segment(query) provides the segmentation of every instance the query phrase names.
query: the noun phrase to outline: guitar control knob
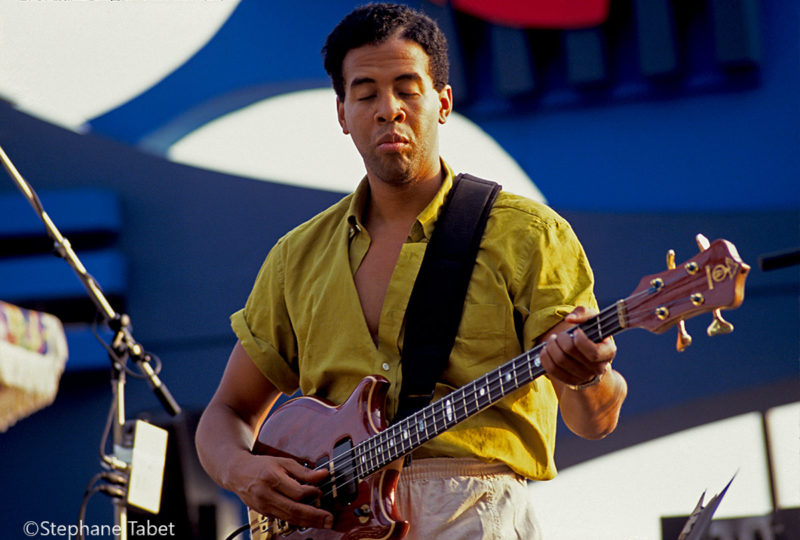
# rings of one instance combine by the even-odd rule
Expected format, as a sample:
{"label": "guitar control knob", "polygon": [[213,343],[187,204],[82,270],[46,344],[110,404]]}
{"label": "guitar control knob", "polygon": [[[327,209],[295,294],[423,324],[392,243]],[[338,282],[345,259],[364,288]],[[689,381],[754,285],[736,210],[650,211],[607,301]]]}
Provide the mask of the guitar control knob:
{"label": "guitar control knob", "polygon": [[360,507],[355,508],[353,511],[354,514],[359,520],[362,524],[367,523],[371,514],[371,510],[367,504],[365,504]]}

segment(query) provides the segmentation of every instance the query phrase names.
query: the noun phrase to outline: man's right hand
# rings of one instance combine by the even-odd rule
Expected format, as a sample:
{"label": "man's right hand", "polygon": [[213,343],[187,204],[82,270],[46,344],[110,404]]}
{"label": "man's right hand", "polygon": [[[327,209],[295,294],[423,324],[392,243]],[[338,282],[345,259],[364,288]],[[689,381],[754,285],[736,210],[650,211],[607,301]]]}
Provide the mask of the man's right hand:
{"label": "man's right hand", "polygon": [[255,455],[250,452],[254,431],[266,413],[274,404],[281,393],[258,369],[238,341],[231,354],[220,384],[200,420],[196,435],[196,448],[202,465],[215,482],[238,495],[249,508],[266,516],[284,520],[297,527],[329,528],[334,520],[332,514],[313,505],[321,496],[323,491],[318,485],[328,477],[328,470],[314,471],[289,458]]}
{"label": "man's right hand", "polygon": [[322,497],[324,491],[317,485],[328,477],[328,470],[312,470],[289,458],[248,455],[231,464],[232,478],[226,483],[228,488],[236,493],[249,508],[263,515],[284,520],[297,527],[330,528],[333,522],[333,516],[328,512],[312,505]]}

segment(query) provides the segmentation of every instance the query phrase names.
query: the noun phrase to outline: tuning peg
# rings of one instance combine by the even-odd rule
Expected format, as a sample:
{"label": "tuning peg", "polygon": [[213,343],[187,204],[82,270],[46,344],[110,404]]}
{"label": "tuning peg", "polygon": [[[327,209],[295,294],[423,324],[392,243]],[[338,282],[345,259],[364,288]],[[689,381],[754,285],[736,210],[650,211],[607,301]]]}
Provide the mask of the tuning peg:
{"label": "tuning peg", "polygon": [[[676,349],[680,352],[683,352],[692,342],[692,338],[685,328],[685,322],[681,320],[677,324],[678,329],[678,333],[676,345]],[[676,268],[675,259],[675,250],[669,249],[666,255],[666,262],[668,270],[672,270]]]}
{"label": "tuning peg", "polygon": [[710,242],[707,237],[706,237],[702,234],[697,234],[696,236],[696,240],[697,244],[701,251],[703,251],[707,250],[710,246]]}
{"label": "tuning peg", "polygon": [[728,334],[733,332],[734,328],[732,324],[722,318],[719,308],[713,311],[713,320],[707,329],[707,334],[711,337],[722,334]]}
{"label": "tuning peg", "polygon": [[678,332],[676,346],[677,352],[682,352],[691,345],[692,339],[691,335],[686,330],[684,321],[682,320],[677,324]]}
{"label": "tuning peg", "polygon": [[670,270],[675,269],[676,266],[675,261],[675,257],[676,255],[674,250],[671,249],[667,251],[666,258],[667,268]]}

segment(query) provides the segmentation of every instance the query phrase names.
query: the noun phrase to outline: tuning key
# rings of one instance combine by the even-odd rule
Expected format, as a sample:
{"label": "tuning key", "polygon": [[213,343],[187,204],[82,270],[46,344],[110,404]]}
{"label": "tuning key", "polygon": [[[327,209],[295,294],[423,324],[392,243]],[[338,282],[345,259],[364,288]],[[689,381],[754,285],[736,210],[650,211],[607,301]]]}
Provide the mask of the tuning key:
{"label": "tuning key", "polygon": [[690,346],[692,342],[692,338],[690,334],[686,331],[685,325],[682,319],[678,324],[678,333],[676,345],[677,352],[683,352],[686,348]]}
{"label": "tuning key", "polygon": [[706,237],[702,234],[697,234],[695,239],[696,239],[697,244],[701,251],[706,251],[710,246],[710,242],[707,237]]}
{"label": "tuning key", "polygon": [[715,309],[713,312],[713,320],[707,329],[707,334],[711,337],[718,335],[732,333],[734,329],[733,325],[721,317],[720,309]]}
{"label": "tuning key", "polygon": [[[685,322],[681,319],[677,325],[678,333],[676,345],[677,352],[683,352],[692,342],[692,338],[685,328]],[[675,251],[671,249],[667,251],[666,259],[667,267],[670,271],[676,268],[675,259]]]}

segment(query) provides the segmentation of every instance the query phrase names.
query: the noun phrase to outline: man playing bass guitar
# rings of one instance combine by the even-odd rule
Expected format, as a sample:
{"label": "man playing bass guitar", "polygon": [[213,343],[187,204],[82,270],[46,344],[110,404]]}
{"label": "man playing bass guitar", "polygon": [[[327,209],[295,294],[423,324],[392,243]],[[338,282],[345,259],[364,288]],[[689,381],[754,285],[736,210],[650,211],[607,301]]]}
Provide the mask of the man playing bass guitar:
{"label": "man playing bass guitar", "polygon": [[[397,411],[406,307],[423,255],[454,174],[439,154],[439,125],[446,123],[453,105],[444,35],[430,18],[405,6],[375,3],[350,12],[329,35],[322,53],[335,90],[339,123],[362,156],[367,174],[353,193],[287,234],[270,250],[244,308],[230,317],[237,340],[218,388],[200,420],[196,441],[201,463],[216,482],[237,494],[249,508],[297,527],[323,530],[335,527],[336,516],[317,504],[328,469],[315,469],[289,456],[257,455],[251,452],[254,431],[281,393],[314,395],[340,405],[364,377],[377,374],[389,380],[385,414],[391,419]],[[574,433],[589,439],[601,438],[614,430],[627,390],[625,379],[609,365],[617,352],[611,338],[594,343],[581,331],[564,331],[596,314],[592,273],[583,250],[568,224],[547,206],[501,191],[491,210],[467,292],[458,333],[448,363],[435,387],[436,400],[538,343],[546,343],[540,361],[547,374],[414,450],[410,463],[401,471],[394,498],[398,514],[410,523],[407,539],[541,538],[526,480],[549,480],[557,474],[553,459],[557,413]],[[325,426],[297,425],[296,430],[310,432]]]}

